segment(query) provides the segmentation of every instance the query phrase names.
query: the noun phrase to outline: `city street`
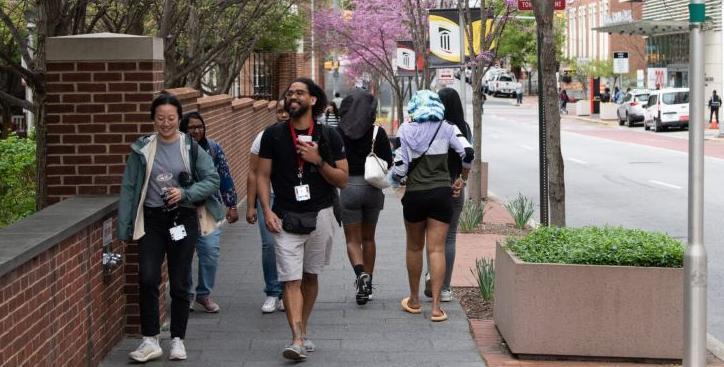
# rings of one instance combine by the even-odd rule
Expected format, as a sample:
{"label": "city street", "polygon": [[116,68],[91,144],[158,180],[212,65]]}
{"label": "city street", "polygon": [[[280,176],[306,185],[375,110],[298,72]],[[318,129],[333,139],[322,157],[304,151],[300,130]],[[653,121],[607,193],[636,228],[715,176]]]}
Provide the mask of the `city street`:
{"label": "city street", "polygon": [[[580,121],[571,116],[564,116],[562,126],[562,148],[565,166],[567,226],[603,225],[607,224],[665,232],[685,242],[687,235],[687,184],[688,162],[686,132],[658,133],[645,132],[643,128],[609,127]],[[538,147],[537,105],[512,106],[510,99],[488,98],[483,118],[483,160],[489,162],[489,192],[504,200],[512,199],[519,191],[539,204]],[[724,215],[724,193],[720,188],[724,183],[724,142],[707,141],[705,171],[705,240],[709,261],[709,333],[724,341],[724,312],[721,307],[724,303],[724,229],[719,221]],[[537,210],[534,218],[540,218]]]}

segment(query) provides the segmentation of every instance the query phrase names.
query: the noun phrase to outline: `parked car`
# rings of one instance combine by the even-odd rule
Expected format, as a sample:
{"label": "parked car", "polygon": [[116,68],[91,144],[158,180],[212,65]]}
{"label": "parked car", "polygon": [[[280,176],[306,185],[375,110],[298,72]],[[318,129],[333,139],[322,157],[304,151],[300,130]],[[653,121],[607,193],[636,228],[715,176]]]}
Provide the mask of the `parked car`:
{"label": "parked car", "polygon": [[619,106],[617,110],[617,114],[619,125],[623,125],[624,123],[629,127],[633,127],[636,122],[642,122],[645,120],[644,111],[645,113],[644,107],[647,103],[651,92],[645,89],[636,89],[629,92],[624,96],[623,101]]}
{"label": "parked car", "polygon": [[515,96],[516,85],[517,81],[514,75],[509,73],[505,73],[496,75],[493,80],[488,83],[488,89],[490,93],[494,96],[501,95],[511,96]]}
{"label": "parked car", "polygon": [[651,91],[645,108],[646,110],[645,114],[644,127],[647,130],[651,129],[658,132],[671,127],[688,128],[689,122],[689,88],[667,88],[665,89]]}

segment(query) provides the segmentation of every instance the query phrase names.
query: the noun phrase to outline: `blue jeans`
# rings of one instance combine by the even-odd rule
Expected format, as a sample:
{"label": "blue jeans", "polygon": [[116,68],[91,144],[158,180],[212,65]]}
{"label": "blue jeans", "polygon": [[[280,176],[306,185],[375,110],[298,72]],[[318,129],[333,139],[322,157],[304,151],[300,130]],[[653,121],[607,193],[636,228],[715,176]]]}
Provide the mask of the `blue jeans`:
{"label": "blue jeans", "polygon": [[[196,246],[196,251],[198,259],[198,267],[197,286],[195,291],[196,299],[209,296],[214,286],[218,263],[218,259],[220,250],[220,240],[221,230],[220,228],[205,236],[200,236]],[[192,271],[189,271],[189,283],[191,286],[188,293],[193,294],[193,290]]]}
{"label": "blue jeans", "polygon": [[[264,291],[268,297],[280,297],[282,293],[282,285],[278,280],[275,251],[275,241],[272,235],[266,227],[264,215],[260,202],[257,200],[256,206],[257,210],[257,218],[262,245],[262,265],[265,284],[265,288]],[[270,205],[273,205],[274,197],[272,193]]]}

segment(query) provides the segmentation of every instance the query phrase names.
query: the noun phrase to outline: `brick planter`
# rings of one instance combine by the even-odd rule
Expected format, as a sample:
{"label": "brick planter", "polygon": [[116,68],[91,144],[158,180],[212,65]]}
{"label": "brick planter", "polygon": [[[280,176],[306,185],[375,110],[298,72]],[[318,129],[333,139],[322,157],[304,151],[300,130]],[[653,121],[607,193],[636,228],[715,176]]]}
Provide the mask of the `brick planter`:
{"label": "brick planter", "polygon": [[682,359],[683,353],[683,268],[660,268],[550,264],[537,264],[523,262],[498,244],[496,248],[496,269],[494,318],[496,325],[511,351],[516,354],[668,359]]}

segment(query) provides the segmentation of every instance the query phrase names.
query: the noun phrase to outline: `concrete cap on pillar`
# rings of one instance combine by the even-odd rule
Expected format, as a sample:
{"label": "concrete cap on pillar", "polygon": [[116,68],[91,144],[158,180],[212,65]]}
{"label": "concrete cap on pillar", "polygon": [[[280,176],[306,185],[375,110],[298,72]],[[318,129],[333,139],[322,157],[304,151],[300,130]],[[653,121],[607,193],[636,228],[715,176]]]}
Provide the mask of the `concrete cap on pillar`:
{"label": "concrete cap on pillar", "polygon": [[157,37],[141,36],[111,33],[94,33],[78,35],[55,37],[48,38],[46,46],[46,55],[47,61],[104,61],[108,60],[119,61],[127,60],[132,61],[163,61],[163,40]]}

